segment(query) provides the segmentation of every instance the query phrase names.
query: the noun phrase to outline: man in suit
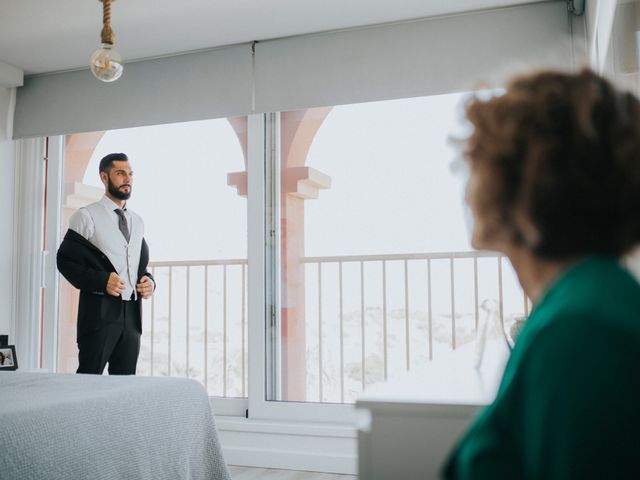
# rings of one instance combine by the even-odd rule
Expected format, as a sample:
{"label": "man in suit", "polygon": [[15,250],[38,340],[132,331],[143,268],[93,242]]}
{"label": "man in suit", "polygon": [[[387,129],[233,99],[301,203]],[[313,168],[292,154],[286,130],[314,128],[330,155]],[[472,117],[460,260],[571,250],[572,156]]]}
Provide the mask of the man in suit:
{"label": "man in suit", "polygon": [[127,208],[126,203],[132,192],[133,172],[125,153],[112,153],[102,158],[99,168],[100,177],[105,187],[105,193],[101,200],[79,209],[71,217],[68,230],[57,254],[57,263],[59,271],[72,285],[80,290],[77,326],[77,342],[79,350],[79,365],[77,373],[102,374],[107,363],[109,374],[135,374],[142,328],[142,299],[150,298],[155,288],[155,282],[147,269],[150,251],[144,238],[144,225],[140,216]]}

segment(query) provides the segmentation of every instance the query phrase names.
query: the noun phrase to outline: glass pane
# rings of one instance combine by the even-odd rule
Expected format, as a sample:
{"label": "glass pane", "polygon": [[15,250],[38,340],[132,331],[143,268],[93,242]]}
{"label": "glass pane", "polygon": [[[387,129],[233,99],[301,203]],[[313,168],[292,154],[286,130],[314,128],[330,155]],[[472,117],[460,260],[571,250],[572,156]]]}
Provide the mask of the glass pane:
{"label": "glass pane", "polygon": [[[612,27],[611,39],[607,53],[610,59],[603,64],[603,72],[621,88],[633,92],[636,96],[640,96],[640,1],[634,0],[633,1],[619,2],[615,8],[615,14]],[[626,258],[626,264],[640,281],[640,245]],[[605,52],[598,52],[602,55]]]}
{"label": "glass pane", "polygon": [[[62,231],[66,232],[70,216],[76,209],[101,198],[104,191],[98,172],[99,160],[110,152],[126,152],[135,174],[132,195],[128,205],[144,219],[146,239],[150,247],[151,258],[150,269],[157,282],[157,289],[152,299],[143,301],[143,331],[137,369],[139,375],[194,377],[206,386],[210,395],[232,397],[247,397],[247,287],[246,117],[241,117],[68,135],[66,138],[64,181],[64,208]],[[63,280],[60,293],[59,371],[72,373],[77,368],[76,325],[78,291]]]}
{"label": "glass pane", "polygon": [[507,262],[496,255],[471,250],[463,200],[464,178],[455,170],[457,149],[450,139],[464,132],[460,109],[465,93],[283,112],[281,116],[280,155],[280,260],[279,360],[277,391],[269,400],[353,403],[359,393],[373,384],[394,377],[454,350],[474,361],[476,332],[488,326],[489,337],[504,342],[502,327],[527,312],[528,305]]}

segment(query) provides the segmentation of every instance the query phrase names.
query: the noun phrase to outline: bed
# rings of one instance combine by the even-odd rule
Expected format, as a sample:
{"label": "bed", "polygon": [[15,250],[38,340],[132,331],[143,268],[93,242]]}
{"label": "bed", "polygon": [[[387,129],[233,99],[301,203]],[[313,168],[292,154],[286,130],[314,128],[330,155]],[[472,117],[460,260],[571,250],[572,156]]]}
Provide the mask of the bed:
{"label": "bed", "polygon": [[128,377],[9,372],[0,372],[0,479],[93,479],[97,480],[134,479],[230,479],[229,473],[222,455],[208,398],[204,388],[194,380],[173,378]]}

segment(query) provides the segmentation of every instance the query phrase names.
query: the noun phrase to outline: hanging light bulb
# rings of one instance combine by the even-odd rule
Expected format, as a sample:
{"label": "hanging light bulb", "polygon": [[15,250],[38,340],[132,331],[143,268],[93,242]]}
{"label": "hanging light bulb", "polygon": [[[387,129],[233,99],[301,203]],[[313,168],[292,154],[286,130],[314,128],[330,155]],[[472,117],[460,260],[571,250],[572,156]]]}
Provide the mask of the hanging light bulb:
{"label": "hanging light bulb", "polygon": [[111,2],[115,0],[100,0],[103,4],[103,27],[101,33],[102,48],[95,51],[90,58],[90,68],[94,76],[98,79],[104,82],[112,82],[118,79],[122,75],[124,67],[120,54],[113,48],[114,40],[114,33],[111,27]]}
{"label": "hanging light bulb", "polygon": [[100,80],[106,82],[112,82],[120,78],[123,72],[123,66],[122,59],[119,53],[115,50],[111,44],[104,43],[101,49],[96,50],[91,56],[90,61],[90,67],[94,76]]}

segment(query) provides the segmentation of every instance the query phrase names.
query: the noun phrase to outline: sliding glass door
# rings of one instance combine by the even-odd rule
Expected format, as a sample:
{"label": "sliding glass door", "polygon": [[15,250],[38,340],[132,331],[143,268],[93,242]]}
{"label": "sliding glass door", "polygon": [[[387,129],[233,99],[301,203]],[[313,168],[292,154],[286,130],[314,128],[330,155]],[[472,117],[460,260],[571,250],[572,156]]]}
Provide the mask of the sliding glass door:
{"label": "sliding glass door", "polygon": [[[128,154],[134,174],[133,193],[128,205],[143,217],[145,224],[145,236],[151,251],[150,269],[158,283],[153,299],[143,301],[143,333],[137,371],[139,375],[178,376],[196,379],[204,385],[211,396],[233,398],[247,397],[247,329],[247,208],[246,135],[247,117],[232,118],[77,134],[64,136],[64,152],[62,206],[59,229],[62,235],[66,232],[70,216],[79,208],[101,198],[104,188],[99,178],[98,165],[101,158],[108,153],[122,151]],[[62,278],[60,289],[58,371],[73,372],[78,367],[75,328],[79,292]]]}
{"label": "sliding glass door", "polygon": [[[135,180],[130,206],[144,218],[152,271],[159,285],[152,299],[144,302],[143,337],[138,369],[140,375],[189,377],[201,382],[221,406],[217,413],[242,414],[257,418],[339,421],[353,420],[353,404],[359,394],[374,384],[394,378],[450,354],[472,356],[479,327],[495,325],[491,335],[500,336],[517,317],[527,315],[530,307],[505,259],[496,254],[471,250],[463,198],[464,180],[457,170],[455,138],[465,133],[459,109],[467,94],[450,94],[165,125],[61,136],[64,161],[58,175],[61,187],[58,232],[63,236],[73,211],[100,198],[104,190],[98,175],[98,162],[105,153],[122,150],[130,156]],[[75,325],[78,291],[60,280],[57,370],[70,373],[76,369]]]}
{"label": "sliding glass door", "polygon": [[279,132],[278,157],[271,165],[277,188],[267,189],[276,211],[270,227],[275,234],[270,267],[275,284],[270,286],[272,326],[267,337],[270,381],[267,400],[276,401],[352,404],[367,387],[394,378],[452,352],[473,357],[478,326],[493,325],[490,335],[499,336],[516,318],[527,314],[529,306],[507,261],[496,253],[472,251],[464,206],[464,179],[458,172],[456,137],[465,134],[459,111],[466,93],[281,112],[271,118]]}

